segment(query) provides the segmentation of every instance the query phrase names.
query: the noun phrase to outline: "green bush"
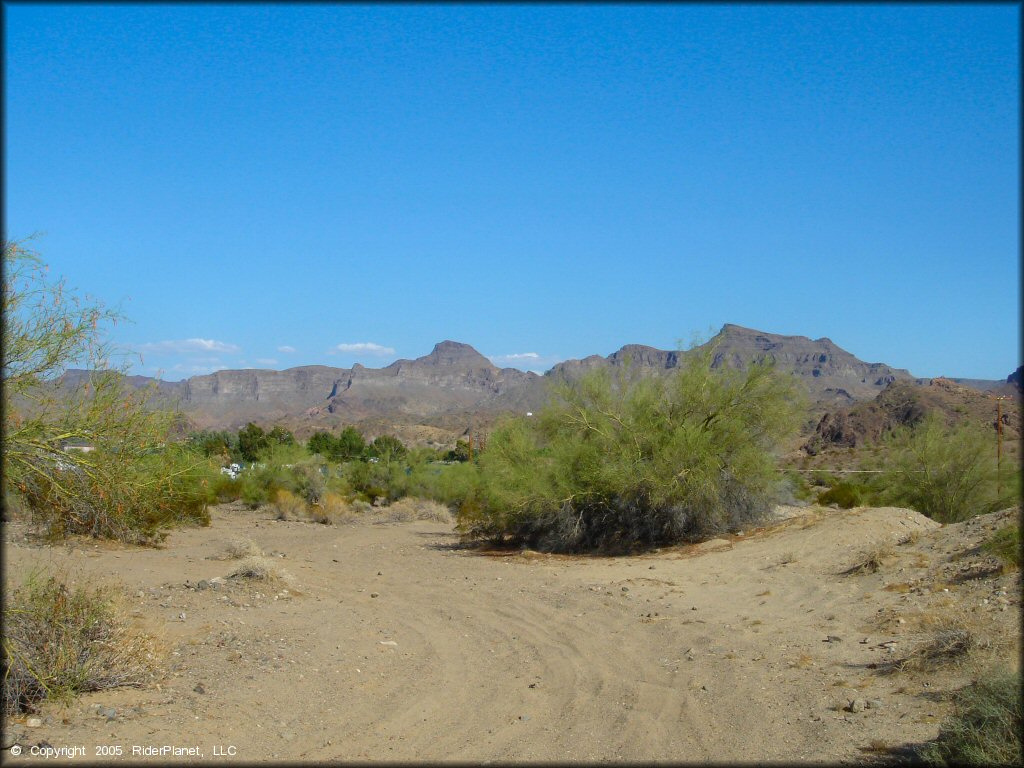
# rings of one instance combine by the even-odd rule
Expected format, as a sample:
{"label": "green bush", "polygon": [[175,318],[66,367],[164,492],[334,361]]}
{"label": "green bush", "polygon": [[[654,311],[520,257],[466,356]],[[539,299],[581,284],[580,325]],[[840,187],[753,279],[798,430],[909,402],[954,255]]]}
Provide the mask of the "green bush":
{"label": "green bush", "polygon": [[983,544],[983,549],[998,557],[1007,566],[1014,568],[1020,568],[1021,554],[1020,529],[1019,524],[1014,523],[999,530]]}
{"label": "green bush", "polygon": [[318,504],[327,492],[327,485],[324,474],[319,465],[312,463],[304,463],[291,468],[291,478],[295,492],[308,504]]}
{"label": "green bush", "polygon": [[844,509],[850,509],[864,504],[866,495],[864,487],[848,481],[839,481],[829,489],[819,494],[817,500],[819,504],[827,506],[833,503]]}
{"label": "green bush", "polygon": [[[50,473],[27,478],[22,492],[32,510],[33,521],[55,539],[71,534],[82,534],[98,538],[112,538],[131,543],[152,544],[162,540],[170,527],[181,524],[208,525],[210,521],[207,505],[216,501],[213,488],[217,475],[210,463],[196,461],[194,454],[179,445],[169,445],[141,455],[129,454],[127,450],[118,451],[98,449],[89,454],[87,465],[57,467]],[[118,477],[116,482],[107,482],[110,477]]]}
{"label": "green bush", "polygon": [[367,457],[379,458],[381,462],[387,464],[401,459],[405,457],[407,453],[407,448],[398,438],[388,435],[383,435],[378,437],[366,448],[365,453]]}
{"label": "green bush", "polygon": [[239,498],[253,508],[274,502],[277,492],[284,491],[299,496],[306,504],[318,504],[329,491],[342,496],[350,492],[349,483],[320,458],[309,456],[305,447],[295,443],[286,443],[273,446],[266,452],[263,459],[244,469],[235,484]]}
{"label": "green bush", "polygon": [[191,448],[206,457],[219,457],[226,460],[238,452],[237,439],[226,431],[202,431],[190,433],[186,439],[186,444]]}
{"label": "green bush", "polygon": [[121,686],[139,686],[149,681],[155,672],[158,657],[156,645],[151,638],[131,628],[119,594],[110,587],[71,587],[65,578],[35,572],[7,597],[4,612],[3,710],[5,715],[34,710],[42,699],[66,699],[77,693]]}
{"label": "green bush", "polygon": [[747,525],[769,511],[780,486],[773,451],[781,439],[795,431],[801,417],[799,393],[792,377],[776,375],[769,365],[754,365],[744,370],[712,368],[713,350],[690,352],[670,377],[641,377],[628,370],[614,379],[607,371],[594,371],[576,382],[562,382],[552,403],[534,417],[507,420],[494,431],[480,457],[480,486],[458,506],[460,527],[469,535],[509,541],[551,551],[621,551],[694,539]]}
{"label": "green bush", "polygon": [[241,495],[241,482],[237,479],[233,479],[229,476],[219,472],[210,482],[211,495],[217,503],[225,503],[237,500]]}
{"label": "green bush", "polygon": [[876,482],[882,502],[912,508],[942,523],[958,522],[976,515],[999,510],[1016,502],[1020,494],[1020,474],[1007,471],[1000,478],[995,460],[992,431],[971,423],[949,428],[938,414],[931,413],[914,426],[896,429],[883,441],[881,472]]}
{"label": "green bush", "polygon": [[[89,306],[66,291],[62,282],[48,282],[45,265],[18,243],[4,242],[2,323],[3,375],[2,484],[5,499],[14,497],[36,522],[54,536],[76,533],[142,543],[160,540],[168,526],[181,522],[209,522],[205,507],[210,498],[211,467],[206,459],[172,442],[181,427],[180,415],[154,407],[155,387],[137,389],[128,384],[124,372],[107,367],[113,351],[103,343],[103,322],[116,320],[116,315],[98,306]],[[88,374],[69,383],[59,377],[71,366],[86,366]]]}
{"label": "green bush", "polygon": [[808,480],[803,473],[790,469],[783,473],[784,484],[790,501],[801,501],[808,502],[816,500],[814,492]]}
{"label": "green bush", "polygon": [[337,437],[326,431],[319,431],[314,433],[307,442],[307,449],[312,454],[321,456],[335,462],[346,462],[363,456],[366,449],[365,440],[361,432],[352,426],[347,426]]}
{"label": "green bush", "polygon": [[937,739],[921,750],[922,756],[927,763],[935,765],[1020,765],[1022,761],[1022,731],[1021,677],[1006,671],[989,675],[958,692],[954,698],[955,710],[953,716],[944,723]]}
{"label": "green bush", "polygon": [[291,479],[287,470],[281,465],[270,463],[262,463],[244,470],[238,479],[240,489],[239,498],[252,508],[271,502],[279,490],[290,490]]}
{"label": "green bush", "polygon": [[458,462],[465,462],[469,460],[469,442],[461,439],[456,441],[455,447],[446,453],[444,457],[445,461]]}

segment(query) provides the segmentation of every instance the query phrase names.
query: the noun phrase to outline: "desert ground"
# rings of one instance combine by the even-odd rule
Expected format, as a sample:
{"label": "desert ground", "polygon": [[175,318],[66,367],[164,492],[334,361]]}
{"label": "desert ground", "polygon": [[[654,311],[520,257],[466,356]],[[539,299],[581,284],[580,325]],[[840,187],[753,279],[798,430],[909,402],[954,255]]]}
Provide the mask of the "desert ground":
{"label": "desert ground", "polygon": [[[846,762],[873,760],[935,737],[951,706],[947,696],[995,661],[1016,667],[1019,656],[1020,574],[1002,572],[976,545],[1020,512],[1009,510],[945,527],[904,508],[778,508],[776,519],[758,528],[708,542],[626,557],[560,556],[524,551],[486,551],[465,547],[450,524],[426,521],[392,522],[381,512],[341,525],[275,520],[272,513],[235,504],[214,508],[211,527],[175,530],[160,548],[138,548],[80,539],[47,546],[16,521],[4,525],[7,587],[36,566],[62,571],[81,583],[115,582],[124,588],[132,618],[159,637],[166,653],[162,677],[144,687],[98,691],[7,722],[5,739],[9,764],[45,762],[29,753],[32,745],[84,746],[86,762],[97,762],[97,747],[121,746],[128,762],[133,747],[197,747],[197,755],[134,758],[135,762],[513,761]],[[263,552],[281,576],[273,582],[227,577],[239,564],[225,553],[242,542]],[[974,648],[960,656],[928,658],[921,649],[950,626],[967,629]],[[843,573],[877,553],[879,568]]]}

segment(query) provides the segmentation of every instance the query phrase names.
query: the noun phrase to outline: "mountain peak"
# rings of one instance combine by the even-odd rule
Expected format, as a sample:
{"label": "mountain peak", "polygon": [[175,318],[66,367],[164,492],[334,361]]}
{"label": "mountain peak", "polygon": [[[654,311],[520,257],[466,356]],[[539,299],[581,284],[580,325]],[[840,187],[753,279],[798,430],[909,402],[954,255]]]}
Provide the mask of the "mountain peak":
{"label": "mountain peak", "polygon": [[494,368],[493,364],[473,347],[467,344],[449,340],[445,340],[436,344],[430,354],[416,359],[415,363],[423,365],[440,366],[456,366],[461,368],[472,367]]}

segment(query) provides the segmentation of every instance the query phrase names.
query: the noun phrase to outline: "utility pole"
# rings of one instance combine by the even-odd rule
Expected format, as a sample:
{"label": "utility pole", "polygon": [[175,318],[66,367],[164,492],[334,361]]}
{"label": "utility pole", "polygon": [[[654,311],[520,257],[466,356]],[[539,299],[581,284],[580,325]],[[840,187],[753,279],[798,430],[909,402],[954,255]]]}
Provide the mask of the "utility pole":
{"label": "utility pole", "polygon": [[1002,437],[1003,433],[1002,426],[1002,417],[1001,408],[1002,400],[1006,399],[1005,395],[996,397],[997,407],[997,496],[1001,496],[1001,466],[1002,444]]}

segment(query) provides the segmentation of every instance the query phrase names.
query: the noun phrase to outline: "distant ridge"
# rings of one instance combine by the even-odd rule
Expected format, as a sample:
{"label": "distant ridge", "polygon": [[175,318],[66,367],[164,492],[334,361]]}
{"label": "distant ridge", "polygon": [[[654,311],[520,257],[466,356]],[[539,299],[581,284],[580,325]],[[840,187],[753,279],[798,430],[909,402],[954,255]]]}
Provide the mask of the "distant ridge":
{"label": "distant ridge", "polygon": [[[349,368],[309,365],[279,371],[263,369],[224,370],[175,382],[158,382],[160,404],[176,403],[196,428],[237,429],[249,421],[283,424],[301,436],[318,429],[330,429],[346,424],[358,424],[370,431],[380,432],[421,425],[460,435],[470,427],[491,424],[502,414],[538,410],[548,398],[548,382],[560,378],[572,380],[591,369],[635,366],[643,375],[658,376],[678,366],[686,353],[631,343],[604,357],[597,355],[558,363],[542,376],[512,368],[499,368],[471,345],[447,339],[436,344],[429,354],[410,360],[402,358],[380,369],[356,364]],[[714,365],[742,368],[754,362],[770,361],[803,382],[818,411],[870,401],[894,382],[925,384],[930,380],[916,380],[908,371],[880,363],[866,363],[825,338],[773,334],[728,323],[702,349],[715,344]],[[86,371],[70,370],[58,381],[62,387],[75,388],[85,380]],[[960,380],[964,383],[977,383],[980,389],[1010,386],[1004,382]],[[132,386],[143,386],[155,381],[145,376],[130,376]]]}
{"label": "distant ridge", "polygon": [[[699,348],[716,347],[712,366],[742,368],[754,362],[773,362],[779,370],[791,372],[804,381],[813,400],[828,403],[854,402],[874,397],[892,381],[913,378],[907,370],[893,368],[883,363],[866,363],[836,345],[828,338],[811,339],[807,337],[773,334],[727,323],[716,336]],[[547,374],[573,379],[587,370],[604,366],[639,365],[655,369],[667,370],[677,366],[683,353],[639,345],[627,345],[605,358],[593,356],[580,360],[570,360],[557,365]]]}

